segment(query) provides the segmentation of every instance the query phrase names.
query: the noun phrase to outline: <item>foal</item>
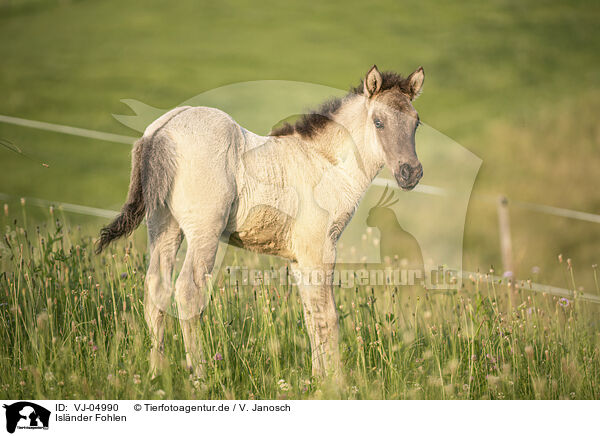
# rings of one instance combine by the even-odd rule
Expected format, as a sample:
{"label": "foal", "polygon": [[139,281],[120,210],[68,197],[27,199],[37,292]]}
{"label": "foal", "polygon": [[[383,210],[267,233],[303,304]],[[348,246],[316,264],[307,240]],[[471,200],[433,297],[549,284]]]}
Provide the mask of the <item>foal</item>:
{"label": "foal", "polygon": [[[185,235],[189,247],[174,290],[185,345],[187,366],[192,370],[201,371],[202,354],[197,332],[192,322],[200,316],[207,302],[207,276],[213,269],[219,240],[257,252],[275,255],[288,259],[296,276],[302,277],[298,284],[312,351],[312,370],[314,375],[332,374],[339,365],[338,322],[331,281],[336,257],[336,243],[371,182],[385,164],[391,170],[401,188],[409,190],[417,185],[424,172],[415,152],[415,133],[420,121],[411,102],[421,93],[425,73],[421,67],[405,78],[391,72],[380,73],[374,65],[361,83],[346,96],[326,103],[317,111],[304,116],[294,125],[286,124],[263,137],[246,130],[221,110],[205,107],[179,107],[163,115],[149,126],[133,148],[131,178],[128,197],[119,216],[101,231],[97,247],[98,254],[114,239],[130,234],[146,216],[151,256],[145,283],[145,315],[152,337],[150,369],[155,375],[163,364],[164,316],[172,295],[172,275],[176,254]],[[324,279],[310,282],[313,276]]]}

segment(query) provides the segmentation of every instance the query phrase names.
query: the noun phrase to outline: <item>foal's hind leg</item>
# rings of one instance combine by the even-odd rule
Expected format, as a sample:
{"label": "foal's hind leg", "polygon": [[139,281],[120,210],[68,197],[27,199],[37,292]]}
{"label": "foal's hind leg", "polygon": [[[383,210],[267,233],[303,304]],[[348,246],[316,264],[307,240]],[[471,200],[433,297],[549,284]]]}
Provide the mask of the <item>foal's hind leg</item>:
{"label": "foal's hind leg", "polygon": [[198,375],[202,375],[202,350],[199,334],[199,320],[209,298],[207,275],[211,273],[214,266],[219,240],[229,220],[230,212],[236,193],[236,184],[224,155],[217,158],[208,146],[192,146],[184,142],[181,146],[178,174],[172,187],[169,201],[170,209],[181,228],[187,241],[187,250],[184,264],[175,285],[175,296],[185,345],[187,366]]}
{"label": "foal's hind leg", "polygon": [[[207,207],[206,204],[189,206],[176,216],[187,241],[187,250],[184,264],[175,285],[175,296],[186,352],[186,362],[189,369],[194,371],[198,375],[202,375],[202,361],[203,357],[201,345],[199,338],[199,320],[209,298],[208,290],[210,285],[207,275],[211,274],[214,264],[220,237],[225,227],[230,207],[227,197],[207,203],[212,207]],[[181,211],[183,208],[174,208]]]}
{"label": "foal's hind leg", "polygon": [[202,367],[203,355],[199,335],[199,320],[208,302],[209,296],[208,288],[210,284],[207,275],[211,273],[214,264],[218,243],[218,237],[208,237],[204,235],[187,233],[186,237],[188,245],[185,261],[176,283],[175,299],[177,303],[179,316],[186,352],[186,359],[187,367],[198,375],[202,375]]}
{"label": "foal's hind leg", "polygon": [[172,274],[176,255],[182,240],[182,234],[178,224],[166,207],[150,212],[147,220],[150,251],[150,263],[146,277],[146,287],[144,307],[145,316],[150,332],[152,344],[150,355],[150,370],[153,376],[157,375],[164,362],[164,315],[171,303],[171,297],[173,292],[172,281]]}

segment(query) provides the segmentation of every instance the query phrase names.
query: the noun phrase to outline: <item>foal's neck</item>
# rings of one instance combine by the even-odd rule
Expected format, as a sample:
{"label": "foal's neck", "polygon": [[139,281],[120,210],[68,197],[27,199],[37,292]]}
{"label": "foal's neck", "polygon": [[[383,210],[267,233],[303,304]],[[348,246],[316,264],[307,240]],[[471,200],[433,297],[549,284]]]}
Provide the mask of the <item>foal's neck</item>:
{"label": "foal's neck", "polygon": [[348,175],[351,183],[363,194],[384,165],[383,155],[375,143],[375,138],[368,137],[366,130],[368,113],[364,97],[356,95],[346,99],[338,111],[334,114],[330,129],[336,133],[331,136],[331,146],[341,158],[337,166]]}
{"label": "foal's neck", "polygon": [[367,137],[366,130],[368,112],[363,96],[348,96],[343,102],[340,108],[332,115],[331,120],[319,134],[309,140],[315,149],[328,158],[329,164],[323,168],[323,179],[327,181],[321,184],[322,193],[327,198],[328,209],[333,212],[350,218],[357,206],[360,199],[383,166],[383,157],[374,139]]}

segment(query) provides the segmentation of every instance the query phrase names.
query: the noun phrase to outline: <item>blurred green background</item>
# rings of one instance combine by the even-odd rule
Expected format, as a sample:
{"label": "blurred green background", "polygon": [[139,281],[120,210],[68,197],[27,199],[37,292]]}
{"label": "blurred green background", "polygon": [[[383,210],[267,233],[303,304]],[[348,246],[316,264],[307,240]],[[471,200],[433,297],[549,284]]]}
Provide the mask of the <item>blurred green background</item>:
{"label": "blurred green background", "polygon": [[[600,129],[596,118],[600,108],[600,33],[600,4],[596,1],[502,1],[426,2],[422,1],[314,2],[177,1],[160,2],[0,0],[0,114],[134,136],[138,134],[118,123],[110,114],[129,113],[119,99],[132,98],[158,108],[170,108],[204,91],[235,82],[270,79],[310,82],[345,89],[355,84],[374,62],[382,69],[408,74],[421,64],[427,71],[424,93],[415,104],[423,121],[478,155],[483,161],[473,192],[484,195],[504,194],[513,199],[600,214]],[[129,174],[130,146],[41,131],[0,123],[0,137],[18,146],[31,160],[4,147],[0,148],[0,192],[113,209],[119,208],[125,197]],[[518,276],[528,278],[534,266],[542,270],[533,278],[560,286],[566,284],[556,265],[557,253],[573,259],[579,284],[587,291],[593,288],[592,264],[599,262],[600,225],[511,208],[513,243]],[[471,201],[465,228],[464,268],[485,270],[500,263],[496,210],[493,205]],[[89,222],[73,214],[72,222]]]}

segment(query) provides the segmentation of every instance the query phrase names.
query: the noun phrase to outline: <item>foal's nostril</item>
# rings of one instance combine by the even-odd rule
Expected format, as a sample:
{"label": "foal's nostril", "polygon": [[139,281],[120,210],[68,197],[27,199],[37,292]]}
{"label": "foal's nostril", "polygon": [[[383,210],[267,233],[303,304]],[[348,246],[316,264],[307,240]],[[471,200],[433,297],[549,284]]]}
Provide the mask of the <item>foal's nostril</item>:
{"label": "foal's nostril", "polygon": [[416,178],[418,179],[422,178],[423,174],[423,168],[421,164],[420,163],[416,169]]}
{"label": "foal's nostril", "polygon": [[406,164],[401,165],[400,170],[400,174],[402,178],[402,179],[407,180],[410,178],[412,172],[411,168],[409,164],[405,163]]}

